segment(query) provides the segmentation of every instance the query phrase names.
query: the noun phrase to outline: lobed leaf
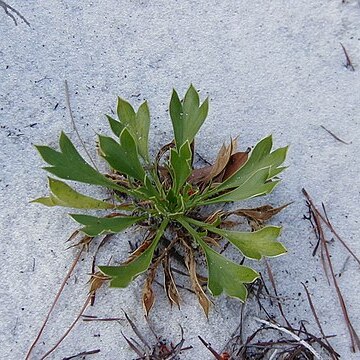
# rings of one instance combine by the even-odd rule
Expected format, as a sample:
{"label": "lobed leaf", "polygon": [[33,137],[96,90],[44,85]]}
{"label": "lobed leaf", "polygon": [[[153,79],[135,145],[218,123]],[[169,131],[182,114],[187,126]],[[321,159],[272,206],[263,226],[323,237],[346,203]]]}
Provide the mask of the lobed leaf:
{"label": "lobed leaf", "polygon": [[36,199],[30,202],[35,202],[40,203],[46,206],[59,206],[75,208],[84,209],[107,209],[114,208],[116,205],[99,200],[93,198],[82,194],[74,190],[70,186],[63,182],[49,177],[49,185],[51,192],[50,197],[43,197]]}
{"label": "lobed leaf", "polygon": [[271,153],[272,143],[272,136],[270,135],[259,142],[254,148],[247,162],[237,171],[230,177],[216,188],[217,193],[224,190],[241,186],[259,171],[265,168],[269,168],[268,176],[266,180],[269,180],[273,178],[285,169],[285,167],[279,167],[285,160],[288,148],[288,147],[279,148],[272,152]]}
{"label": "lobed leaf", "polygon": [[246,288],[245,283],[251,283],[260,276],[255,270],[245,266],[236,264],[215,251],[203,241],[201,237],[187,222],[184,218],[180,218],[179,221],[189,232],[201,247],[205,254],[207,263],[209,277],[208,278],[208,288],[213,296],[218,296],[224,292],[228,295],[239,299],[245,301],[248,293]]}
{"label": "lobed leaf", "polygon": [[90,184],[98,185],[122,191],[123,189],[118,185],[114,183],[89,165],[79,154],[70,140],[63,131],[59,139],[60,152],[53,149],[47,146],[35,146],[44,160],[52,166],[43,168],[44,169],[60,178],[68,180],[72,180]]}
{"label": "lobed leaf", "polygon": [[111,118],[109,119],[110,125],[114,133],[119,136],[121,131],[123,131],[119,129],[122,127],[126,127],[133,137],[135,141],[140,155],[143,159],[147,161],[149,160],[148,145],[148,137],[150,125],[150,117],[148,105],[146,101],[141,105],[136,113],[132,106],[128,102],[118,97],[117,112],[120,122],[118,122]]}
{"label": "lobed leaf", "polygon": [[139,180],[144,181],[145,173],[143,169],[139,160],[138,155],[137,148],[134,139],[128,130],[124,128],[120,135],[120,144],[110,137],[99,135],[99,143],[101,154],[113,169],[123,174],[125,174],[131,177]]}
{"label": "lobed leaf", "polygon": [[111,277],[110,287],[115,287],[124,288],[128,286],[130,282],[142,273],[146,271],[149,267],[155,250],[158,243],[165,230],[169,220],[164,220],[158,229],[157,233],[151,245],[140,255],[135,259],[129,263],[118,266],[100,266],[99,268],[102,273]]}
{"label": "lobed leaf", "polygon": [[116,120],[108,115],[106,115],[107,118],[111,129],[114,134],[115,134],[117,138],[119,138],[122,131],[125,127],[122,123]]}
{"label": "lobed leaf", "polygon": [[242,252],[244,256],[251,259],[260,260],[264,256],[272,257],[281,255],[287,252],[286,248],[281,243],[276,241],[281,231],[281,227],[269,226],[265,227],[257,231],[251,232],[230,231],[216,228],[212,226],[205,226],[208,230],[225,238]]}
{"label": "lobed leaf", "polygon": [[206,205],[213,204],[221,202],[228,202],[239,201],[271,193],[276,186],[279,182],[279,180],[272,181],[268,179],[272,168],[268,167],[266,168],[260,169],[253,173],[241,184],[235,189],[224,194],[204,201],[200,204]]}
{"label": "lobed leaf", "polygon": [[170,103],[170,116],[172,121],[174,132],[176,146],[178,150],[187,141],[192,142],[206,118],[208,113],[208,97],[200,106],[199,95],[195,88],[191,84],[184,98],[183,102],[181,102],[176,91],[174,89],[173,91]]}
{"label": "lobed leaf", "polygon": [[91,237],[95,237],[104,233],[116,233],[120,232],[136,223],[145,219],[145,216],[129,216],[107,217],[99,217],[87,215],[79,214],[70,214],[71,217],[80,224],[85,225],[85,227],[79,229],[84,233]]}

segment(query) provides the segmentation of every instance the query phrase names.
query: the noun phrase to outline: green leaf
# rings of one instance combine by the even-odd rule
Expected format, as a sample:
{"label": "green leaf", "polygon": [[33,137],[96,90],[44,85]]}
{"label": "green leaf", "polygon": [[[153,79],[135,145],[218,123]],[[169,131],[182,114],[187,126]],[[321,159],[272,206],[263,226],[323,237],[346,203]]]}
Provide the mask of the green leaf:
{"label": "green leaf", "polygon": [[33,200],[32,202],[36,202],[48,206],[60,206],[76,208],[83,209],[108,209],[116,207],[112,204],[81,194],[73,189],[68,185],[62,181],[51,178],[49,178],[49,185],[51,192],[50,197],[44,197]]}
{"label": "green leaf", "polygon": [[251,283],[259,277],[259,275],[256,271],[249,267],[239,265],[234,262],[227,259],[215,251],[203,241],[201,237],[187,222],[184,218],[180,218],[179,221],[189,232],[199,244],[205,253],[209,275],[208,280],[208,288],[213,296],[218,296],[224,292],[228,295],[239,299],[245,301],[248,293],[244,283]]}
{"label": "green leaf", "polygon": [[270,135],[259,142],[254,148],[247,162],[235,173],[227,180],[217,187],[218,192],[219,191],[240,186],[244,183],[259,170],[265,168],[270,168],[268,176],[268,179],[271,179],[285,169],[285,167],[279,167],[285,160],[288,149],[288,147],[279,148],[272,152],[271,153],[272,143],[272,136]]}
{"label": "green leaf", "polygon": [[108,217],[97,217],[88,215],[78,214],[70,214],[71,217],[80,224],[85,225],[85,227],[81,228],[81,231],[89,236],[94,237],[100,235],[104,233],[118,233],[138,222],[143,220],[147,217],[143,216],[130,216]]}
{"label": "green leaf", "polygon": [[165,230],[169,220],[164,220],[160,226],[154,239],[149,247],[140,255],[129,263],[118,266],[99,266],[100,271],[106,275],[111,277],[110,286],[113,287],[124,288],[128,286],[130,282],[142,273],[146,271],[150,265],[156,248],[159,241]]}
{"label": "green leaf", "polygon": [[117,138],[119,138],[122,131],[125,127],[123,124],[118,121],[107,115],[106,116],[107,118],[111,129],[114,134],[115,134]]}
{"label": "green leaf", "polygon": [[139,148],[139,153],[144,160],[149,160],[148,141],[148,137],[150,125],[150,115],[148,105],[145,101],[139,108],[136,117],[136,124],[134,130]]}
{"label": "green leaf", "polygon": [[122,191],[121,187],[114,183],[89,165],[81,156],[77,151],[68,137],[62,131],[59,142],[61,151],[59,152],[47,146],[35,146],[44,160],[52,166],[43,168],[44,169],[60,178],[68,180],[72,180],[90,184],[98,185]]}
{"label": "green leaf", "polygon": [[[148,137],[150,125],[150,117],[148,105],[146,101],[140,106],[137,113],[134,110],[132,106],[128,102],[124,100],[119,97],[118,100],[117,111],[120,122],[122,126],[126,127],[133,137],[137,145],[138,151],[142,158],[147,161],[149,160],[148,147]],[[112,123],[117,133],[119,125],[113,122]]]}
{"label": "green leaf", "polygon": [[280,181],[280,180],[273,181],[269,180],[269,174],[272,168],[268,167],[269,168],[264,168],[252,173],[250,177],[243,183],[236,188],[236,189],[214,198],[208,199],[200,204],[206,205],[213,204],[221,202],[230,202],[239,201],[251,198],[268,194],[273,191],[273,190]]}
{"label": "green leaf", "polygon": [[201,246],[205,253],[206,257],[209,275],[208,287],[213,296],[218,296],[224,292],[228,295],[239,299],[244,302],[247,297],[247,290],[244,283],[251,283],[259,277],[259,274],[255,271],[252,268],[237,264],[227,259],[215,251],[204,242],[201,244]]}
{"label": "green leaf", "polygon": [[181,188],[185,183],[187,179],[190,175],[192,171],[191,166],[192,153],[191,152],[190,144],[187,140],[180,148],[178,152],[174,147],[170,152],[170,163],[171,167],[170,167],[172,175],[173,181],[173,189],[175,194],[177,194]]}
{"label": "green leaf", "polygon": [[111,167],[120,173],[125,174],[131,177],[139,180],[144,181],[145,173],[142,167],[138,157],[137,147],[133,138],[129,132],[126,128],[121,132],[120,139],[120,144],[110,137],[99,135],[99,143],[101,154]]}
{"label": "green leaf", "polygon": [[286,248],[281,243],[276,241],[281,231],[281,227],[269,226],[265,227],[257,231],[251,232],[230,231],[216,228],[212,226],[206,226],[207,229],[225,238],[241,251],[244,256],[251,259],[260,260],[263,256],[267,256],[271,257],[278,256],[287,252]]}
{"label": "green leaf", "polygon": [[187,141],[192,142],[206,118],[208,113],[208,97],[200,107],[199,96],[195,88],[191,84],[184,98],[183,102],[181,102],[177,93],[174,89],[170,103],[170,114],[173,126],[176,145],[178,150]]}

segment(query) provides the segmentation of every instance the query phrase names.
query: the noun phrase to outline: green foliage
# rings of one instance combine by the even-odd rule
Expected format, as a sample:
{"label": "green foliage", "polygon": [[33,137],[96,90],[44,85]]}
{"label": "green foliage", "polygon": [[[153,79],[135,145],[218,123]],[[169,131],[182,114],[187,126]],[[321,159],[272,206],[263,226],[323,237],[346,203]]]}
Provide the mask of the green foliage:
{"label": "green foliage", "polygon": [[228,147],[222,146],[214,164],[198,169],[193,168],[194,140],[208,113],[208,98],[201,105],[198,92],[191,85],[182,101],[174,89],[170,103],[170,115],[174,132],[174,141],[160,149],[154,160],[150,159],[148,148],[150,117],[148,105],[145,101],[137,111],[125,100],[118,98],[117,119],[107,116],[114,137],[99,135],[98,140],[100,156],[110,165],[111,173],[104,175],[85,161],[64,132],[60,137],[60,151],[44,146],[36,147],[49,166],[44,169],[59,178],[101,186],[112,191],[113,201],[103,201],[81,194],[62,181],[49,178],[50,195],[33,201],[48,206],[63,206],[81,209],[110,210],[101,216],[71,214],[72,218],[83,226],[80,231],[88,240],[101,235],[118,233],[134,225],[139,225],[147,230],[148,235],[124,264],[99,267],[101,274],[110,280],[110,286],[124,288],[139,275],[147,271],[147,277],[143,293],[143,304],[148,313],[154,302],[154,295],[151,287],[157,267],[162,264],[164,268],[166,292],[171,303],[179,304],[178,292],[171,272],[170,258],[183,244],[185,253],[184,268],[189,270],[192,285],[201,305],[206,313],[210,304],[200,284],[200,279],[196,273],[194,260],[205,255],[208,271],[207,288],[214,297],[224,293],[245,302],[247,295],[247,284],[252,282],[260,275],[251,268],[229,260],[215,249],[222,241],[229,242],[248,259],[259,260],[265,256],[277,256],[285,253],[286,249],[278,240],[281,228],[273,226],[263,226],[263,222],[281,210],[267,206],[255,209],[240,209],[231,213],[247,217],[257,225],[256,231],[243,232],[225,229],[223,221],[228,215],[224,212],[215,211],[210,217],[206,205],[239,201],[270,194],[280,181],[277,176],[285,169],[282,165],[286,157],[287,147],[272,150],[272,137],[268,136],[259,142],[251,152],[236,152],[236,140],[232,141]]}

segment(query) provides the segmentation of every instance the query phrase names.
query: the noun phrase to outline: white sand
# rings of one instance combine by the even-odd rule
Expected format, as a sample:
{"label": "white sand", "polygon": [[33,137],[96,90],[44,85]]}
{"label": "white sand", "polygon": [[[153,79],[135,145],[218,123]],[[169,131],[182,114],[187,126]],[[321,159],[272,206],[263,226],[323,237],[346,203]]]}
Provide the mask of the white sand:
{"label": "white sand", "polygon": [[[107,131],[105,113],[115,106],[117,94],[131,100],[136,107],[144,98],[149,100],[152,117],[151,150],[171,139],[171,125],[166,110],[173,86],[182,94],[192,81],[204,97],[210,93],[211,105],[210,114],[197,142],[199,153],[212,161],[219,146],[232,135],[240,135],[240,145],[245,148],[272,132],[276,146],[291,145],[288,161],[289,168],[282,176],[283,182],[270,197],[256,200],[248,205],[295,203],[271,221],[284,226],[282,240],[289,250],[288,255],[271,260],[279,291],[286,300],[286,311],[293,324],[302,319],[309,319],[314,333],[318,333],[300,282],[307,282],[326,334],[338,335],[330,341],[344,359],[358,359],[350,350],[350,341],[335,292],[326,282],[319,256],[311,257],[315,241],[310,225],[302,219],[307,210],[300,188],[305,187],[319,205],[323,201],[336,228],[356,253],[360,255],[359,235],[360,173],[359,113],[360,95],[360,8],[357,1],[283,1],[214,1],[114,0],[73,2],[56,0],[27,2],[8,0],[31,23],[29,28],[17,16],[18,26],[0,9],[1,48],[0,85],[0,141],[1,230],[0,333],[1,355],[3,359],[22,359],[35,336],[63,277],[75,254],[75,250],[66,251],[64,242],[76,225],[66,214],[66,209],[51,209],[28,203],[33,198],[47,194],[46,173],[40,169],[43,164],[32,144],[56,145],[60,131],[64,129],[79,146],[66,109],[63,80],[69,81],[75,119],[81,135],[94,154],[95,132]],[[218,298],[207,322],[193,295],[181,291],[184,302],[181,311],[171,308],[159,288],[159,296],[151,318],[158,333],[177,342],[180,334],[178,323],[183,326],[187,345],[193,345],[194,349],[185,353],[181,359],[210,359],[211,355],[197,339],[199,334],[220,351],[238,324],[240,306],[237,300]],[[126,344],[120,332],[132,335],[129,325],[124,321],[117,323],[80,323],[51,358],[60,359],[86,350],[101,349],[100,353],[88,359],[128,359],[136,357]],[[86,281],[91,259],[90,253],[76,282],[72,277],[34,355],[35,360],[53,345],[77,313],[87,293]],[[105,289],[98,293],[96,305],[86,313],[101,316],[122,316],[121,308],[125,309],[150,338],[141,309],[139,280],[126,290]],[[355,329],[360,332],[359,290],[360,274],[358,265],[351,259],[339,280]],[[118,261],[126,256],[129,232],[102,253],[102,261],[106,262],[112,253]],[[336,272],[340,271],[348,254],[336,241],[330,247]],[[353,73],[344,67],[345,59],[340,42],[346,47],[356,69]],[[324,126],[352,144],[344,146],[319,126]],[[260,316],[255,301],[247,303],[253,315]],[[253,321],[248,317],[245,329],[251,331]]]}

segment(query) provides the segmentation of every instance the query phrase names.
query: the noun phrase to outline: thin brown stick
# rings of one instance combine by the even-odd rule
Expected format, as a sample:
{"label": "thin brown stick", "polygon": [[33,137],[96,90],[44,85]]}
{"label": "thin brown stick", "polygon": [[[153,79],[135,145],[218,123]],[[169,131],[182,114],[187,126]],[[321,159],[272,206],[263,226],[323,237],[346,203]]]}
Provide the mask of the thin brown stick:
{"label": "thin brown stick", "polygon": [[212,348],[210,343],[206,342],[201,336],[198,336],[199,339],[205,346],[214,356],[216,360],[223,360],[223,357]]}
{"label": "thin brown stick", "polygon": [[350,70],[353,71],[355,71],[355,69],[349,56],[347,51],[342,43],[340,43],[341,46],[343,50],[346,60],[346,62],[345,67]]}
{"label": "thin brown stick", "polygon": [[319,218],[327,225],[329,229],[334,235],[348,251],[353,257],[357,262],[360,266],[360,260],[356,255],[345,242],[336,231],[333,226],[332,223],[328,220],[327,216],[322,215],[319,211],[315,206],[309,195],[305,189],[303,187],[302,191],[311,206],[312,209],[314,213],[316,213]]}
{"label": "thin brown stick", "polygon": [[86,322],[94,321],[105,322],[119,321],[123,321],[125,319],[123,318],[116,317],[112,318],[100,318],[88,317],[84,317],[83,315],[83,321]]}
{"label": "thin brown stick", "polygon": [[100,349],[95,349],[97,350],[93,350],[81,352],[75,355],[68,357],[63,358],[62,360],[69,360],[73,359],[77,357],[90,355],[99,353],[100,351]]}
{"label": "thin brown stick", "polygon": [[3,1],[1,0],[0,1],[0,7],[2,7],[7,15],[13,20],[16,26],[18,25],[15,17],[9,10],[11,11],[20,17],[20,19],[24,21],[24,23],[30,27],[30,24],[26,18],[17,10]]}
{"label": "thin brown stick", "polygon": [[69,112],[70,118],[74,129],[80,142],[91,162],[97,171],[98,169],[86,147],[79,133],[74,119],[70,101],[69,90],[67,80],[65,80],[65,89],[66,101]]}
{"label": "thin brown stick", "polygon": [[91,300],[91,293],[87,298],[80,312],[76,318],[70,326],[65,332],[55,345],[43,356],[39,359],[42,360],[43,360],[48,356],[54,351],[55,351],[57,347],[58,347],[71,331],[79,320],[83,314],[89,304]]}
{"label": "thin brown stick", "polygon": [[325,216],[323,216],[315,206],[306,190],[303,188],[303,193],[307,199],[317,223],[319,233],[321,237],[321,246],[323,247],[326,257],[327,264],[330,270],[331,277],[333,282],[345,321],[351,339],[352,351],[355,352],[360,349],[360,339],[354,328],[350,319],[344,299],[336,278],[335,272],[333,267],[329,250],[328,245],[326,240],[320,223],[320,219],[331,229],[329,225],[330,223],[328,219],[324,205],[323,206]]}
{"label": "thin brown stick", "polygon": [[283,308],[278,296],[276,285],[272,271],[270,266],[267,260],[265,258],[265,263],[269,277],[271,283],[274,290],[274,292],[278,301],[277,302],[280,313],[287,325],[290,329],[294,329],[293,328],[290,323],[287,319],[283,310]]}
{"label": "thin brown stick", "polygon": [[346,324],[348,328],[352,344],[352,348],[353,352],[356,352],[356,346],[360,351],[360,339],[355,330],[351,322],[343,296],[337,282],[334,270],[332,264],[330,255],[326,240],[323,243],[329,267],[333,281],[336,291],[341,307],[345,320]]}
{"label": "thin brown stick", "polygon": [[[324,340],[328,346],[328,347],[334,351],[325,334],[322,327],[318,316],[316,312],[315,307],[313,303],[309,292],[308,289],[305,284],[301,282],[301,283],[304,288],[306,292],[307,297],[313,316],[316,322],[320,332]],[[330,354],[332,359],[336,360],[339,359],[332,351]]]}
{"label": "thin brown stick", "polygon": [[259,322],[264,324],[289,335],[306,348],[318,359],[322,359],[320,355],[316,352],[314,348],[305,341],[288,329],[284,328],[277,324],[261,319],[255,317],[254,319]]}
{"label": "thin brown stick", "polygon": [[26,356],[25,360],[28,360],[31,354],[31,353],[39,340],[48,321],[54,309],[67,282],[74,270],[77,264],[84,249],[84,247],[82,247],[79,251],[68,271],[57,293],[48,313],[39,331]]}
{"label": "thin brown stick", "polygon": [[351,142],[347,142],[343,140],[336,135],[325,127],[326,126],[320,125],[321,129],[322,128],[326,131],[333,137],[340,142],[344,144],[349,145],[351,144]]}

